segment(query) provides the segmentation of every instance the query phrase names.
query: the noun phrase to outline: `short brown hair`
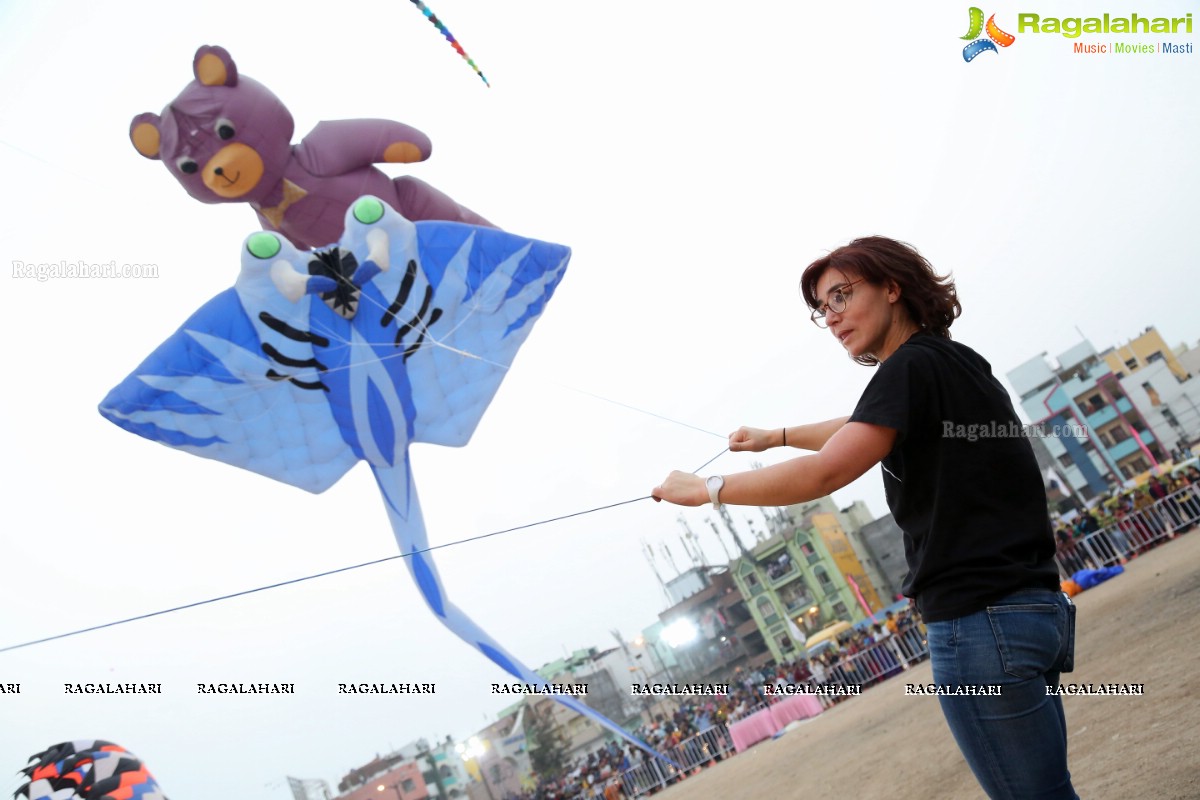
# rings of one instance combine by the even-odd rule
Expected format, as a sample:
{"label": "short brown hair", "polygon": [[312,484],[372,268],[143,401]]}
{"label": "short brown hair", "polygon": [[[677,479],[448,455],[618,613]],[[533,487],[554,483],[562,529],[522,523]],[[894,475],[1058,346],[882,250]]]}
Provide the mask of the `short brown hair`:
{"label": "short brown hair", "polygon": [[[801,293],[808,306],[816,310],[822,301],[816,296],[816,286],[823,274],[831,268],[855,273],[870,283],[885,286],[893,280],[901,291],[901,301],[912,320],[924,331],[945,338],[950,338],[949,327],[962,311],[951,276],[939,276],[928,261],[912,245],[882,236],[871,236],[856,239],[811,263],[803,272],[800,285]],[[872,355],[862,355],[853,360],[866,365],[879,363]]]}

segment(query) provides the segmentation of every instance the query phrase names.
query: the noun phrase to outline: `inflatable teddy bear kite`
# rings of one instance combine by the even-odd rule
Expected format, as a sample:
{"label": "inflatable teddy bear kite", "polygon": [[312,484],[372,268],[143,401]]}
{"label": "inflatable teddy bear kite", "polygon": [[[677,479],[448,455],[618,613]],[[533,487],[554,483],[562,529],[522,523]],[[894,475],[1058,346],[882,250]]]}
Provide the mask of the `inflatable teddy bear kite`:
{"label": "inflatable teddy bear kite", "polygon": [[427,159],[432,152],[429,137],[409,126],[389,120],[363,119],[320,122],[297,146],[290,144],[295,122],[283,103],[263,85],[238,73],[235,63],[224,48],[206,45],[198,48],[193,61],[194,80],[158,115],[146,112],[133,118],[129,136],[140,155],[162,162],[192,196],[205,203],[247,202],[256,210],[263,228],[283,233],[298,249],[319,249],[339,240],[346,212],[353,201],[366,194],[378,196],[410,220],[447,220],[491,227],[491,223],[424,182],[408,175],[394,179],[373,166],[377,163],[411,163]]}

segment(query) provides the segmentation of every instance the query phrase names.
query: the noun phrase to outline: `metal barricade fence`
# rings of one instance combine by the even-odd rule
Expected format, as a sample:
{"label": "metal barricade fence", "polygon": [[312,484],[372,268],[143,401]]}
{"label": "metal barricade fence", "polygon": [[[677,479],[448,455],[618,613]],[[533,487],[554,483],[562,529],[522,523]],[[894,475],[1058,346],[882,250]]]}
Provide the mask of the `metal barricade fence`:
{"label": "metal barricade fence", "polygon": [[1178,531],[1187,529],[1200,522],[1200,503],[1195,486],[1182,488],[1150,505],[1119,518],[1115,522],[1072,543],[1072,546],[1057,553],[1056,562],[1063,577],[1069,577],[1081,569],[1111,566],[1129,558],[1133,554],[1160,540],[1174,536]]}
{"label": "metal barricade fence", "polygon": [[[826,671],[826,683],[848,687],[857,685],[865,688],[897,675],[913,664],[928,657],[928,642],[920,627],[912,627],[867,647],[852,655],[840,659],[838,663]],[[821,696],[822,704],[826,707],[832,703],[832,698]]]}
{"label": "metal barricade fence", "polygon": [[[663,760],[651,758],[622,773],[620,778],[626,798],[635,798],[658,790],[683,779],[693,770],[736,754],[728,726],[768,708],[770,703],[785,699],[780,695],[765,703],[757,704],[729,717],[727,723],[712,726],[662,753],[684,768],[682,772]],[[837,665],[827,669],[825,684],[855,685],[868,686],[899,674],[902,670],[928,657],[927,639],[919,626],[914,626],[874,644],[851,656],[841,659]],[[835,699],[819,694],[823,709],[832,704]],[[811,679],[807,682],[815,689],[819,684]]]}
{"label": "metal barricade fence", "polygon": [[[732,739],[725,724],[719,724],[710,727],[690,738],[667,750],[662,753],[684,769],[678,770],[670,764],[659,759],[650,759],[635,767],[622,773],[621,779],[623,791],[627,797],[632,798],[663,788],[671,783],[682,779],[694,769],[723,759],[733,752]],[[756,708],[761,710],[766,705]]]}

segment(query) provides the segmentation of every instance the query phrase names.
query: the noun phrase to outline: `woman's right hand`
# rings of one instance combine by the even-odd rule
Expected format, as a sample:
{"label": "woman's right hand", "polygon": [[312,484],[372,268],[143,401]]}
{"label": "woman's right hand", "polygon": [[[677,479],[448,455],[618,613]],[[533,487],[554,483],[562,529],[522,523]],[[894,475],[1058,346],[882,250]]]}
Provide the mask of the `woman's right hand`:
{"label": "woman's right hand", "polygon": [[729,449],[733,452],[761,452],[779,444],[779,429],[767,430],[743,426],[729,436]]}

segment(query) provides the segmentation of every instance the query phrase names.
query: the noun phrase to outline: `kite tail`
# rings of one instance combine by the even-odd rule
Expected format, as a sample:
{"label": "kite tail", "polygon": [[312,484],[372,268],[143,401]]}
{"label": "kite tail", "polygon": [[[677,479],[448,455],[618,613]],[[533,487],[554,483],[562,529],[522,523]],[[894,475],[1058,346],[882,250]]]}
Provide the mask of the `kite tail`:
{"label": "kite tail", "polygon": [[451,45],[476,73],[490,89],[490,84],[474,61],[470,58],[454,36],[436,15],[420,0],[410,0],[438,30]]}
{"label": "kite tail", "polygon": [[[548,681],[518,660],[447,598],[435,565],[429,553],[423,551],[430,547],[406,455],[402,463],[392,467],[372,467],[377,482],[383,494],[395,537],[402,553],[408,556],[404,559],[426,602],[441,622],[460,638],[520,681],[540,687],[548,685]],[[682,767],[614,722],[570,695],[554,694],[553,699],[568,708],[588,718],[650,754],[683,771]]]}

